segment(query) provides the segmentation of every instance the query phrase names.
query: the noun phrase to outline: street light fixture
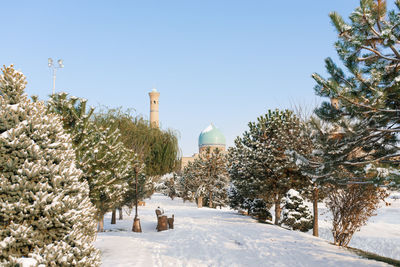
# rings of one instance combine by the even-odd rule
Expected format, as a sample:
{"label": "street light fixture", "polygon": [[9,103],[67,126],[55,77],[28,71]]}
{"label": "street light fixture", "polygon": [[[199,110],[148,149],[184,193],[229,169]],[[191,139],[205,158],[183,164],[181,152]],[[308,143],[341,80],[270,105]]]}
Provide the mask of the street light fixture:
{"label": "street light fixture", "polygon": [[48,67],[52,69],[53,71],[53,89],[52,93],[54,96],[55,92],[55,87],[56,75],[57,69],[63,68],[64,67],[62,58],[57,61],[58,65],[58,66],[55,65],[52,58],[48,58]]}

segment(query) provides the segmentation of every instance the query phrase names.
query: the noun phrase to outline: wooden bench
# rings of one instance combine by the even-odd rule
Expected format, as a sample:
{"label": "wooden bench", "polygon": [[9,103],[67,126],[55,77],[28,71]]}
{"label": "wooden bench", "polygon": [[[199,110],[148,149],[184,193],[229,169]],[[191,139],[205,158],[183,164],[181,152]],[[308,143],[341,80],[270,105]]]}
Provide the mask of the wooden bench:
{"label": "wooden bench", "polygon": [[155,211],[157,218],[157,228],[156,226],[157,231],[162,231],[175,228],[174,227],[173,225],[174,223],[174,215],[171,216],[173,217],[168,218],[168,217],[165,213],[164,215],[164,210],[159,207],[155,210]]}

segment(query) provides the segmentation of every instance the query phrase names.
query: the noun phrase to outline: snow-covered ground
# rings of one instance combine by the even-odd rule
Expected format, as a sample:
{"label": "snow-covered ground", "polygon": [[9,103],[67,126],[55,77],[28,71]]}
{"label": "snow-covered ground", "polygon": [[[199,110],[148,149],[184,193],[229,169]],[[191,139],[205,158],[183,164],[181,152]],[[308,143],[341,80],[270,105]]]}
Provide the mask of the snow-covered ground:
{"label": "snow-covered ground", "polygon": [[[371,217],[366,225],[362,227],[360,231],[354,234],[349,246],[357,248],[383,256],[395,259],[400,260],[400,192],[391,192],[391,195],[385,200],[391,205],[387,206],[383,202],[377,212],[377,216]],[[327,210],[324,204],[319,204],[319,231],[320,237],[328,240],[333,241],[331,230],[331,215]],[[308,233],[312,235],[312,230]],[[310,202],[309,206],[312,206]]]}
{"label": "snow-covered ground", "polygon": [[[108,232],[98,234],[96,245],[101,251],[103,266],[263,266],[387,266],[382,263],[370,260],[363,259],[345,249],[330,245],[326,240],[295,231],[290,231],[271,225],[258,223],[249,217],[240,215],[233,211],[226,209],[221,210],[205,208],[199,209],[192,203],[183,203],[181,199],[172,200],[160,194],[154,194],[150,200],[146,200],[146,207],[140,207],[139,212],[143,233],[135,233],[131,232],[133,217],[125,215],[124,221],[117,221],[117,225],[110,225],[110,214],[106,215],[105,228]],[[166,212],[175,214],[175,229],[156,233],[156,219],[155,210],[160,205]]]}

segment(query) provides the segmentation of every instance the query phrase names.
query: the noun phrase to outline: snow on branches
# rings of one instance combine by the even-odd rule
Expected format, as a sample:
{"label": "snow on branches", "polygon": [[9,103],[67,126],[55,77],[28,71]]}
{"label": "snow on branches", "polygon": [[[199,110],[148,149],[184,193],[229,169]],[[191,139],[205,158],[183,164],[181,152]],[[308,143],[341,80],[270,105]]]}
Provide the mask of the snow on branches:
{"label": "snow on branches", "polygon": [[24,76],[14,70],[12,66],[2,69],[3,73],[0,77],[0,158],[0,265],[16,265],[21,257],[34,259],[39,264],[62,266],[71,264],[83,266],[99,266],[99,254],[92,244],[95,238],[96,224],[94,216],[95,210],[89,199],[89,186],[87,182],[81,180],[82,172],[75,166],[75,154],[71,142],[71,136],[64,131],[59,115],[53,114],[46,114],[45,104],[39,101],[31,102],[24,93],[24,89],[26,82]]}

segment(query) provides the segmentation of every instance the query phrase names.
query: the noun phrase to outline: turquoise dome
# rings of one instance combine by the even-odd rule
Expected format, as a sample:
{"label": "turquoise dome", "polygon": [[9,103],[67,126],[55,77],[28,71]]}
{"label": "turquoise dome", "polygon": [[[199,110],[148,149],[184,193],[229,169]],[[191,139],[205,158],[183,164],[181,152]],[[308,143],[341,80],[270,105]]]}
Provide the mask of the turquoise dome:
{"label": "turquoise dome", "polygon": [[207,146],[212,145],[219,145],[224,146],[226,145],[226,141],[224,136],[221,131],[212,124],[211,124],[201,132],[199,138],[199,147]]}

